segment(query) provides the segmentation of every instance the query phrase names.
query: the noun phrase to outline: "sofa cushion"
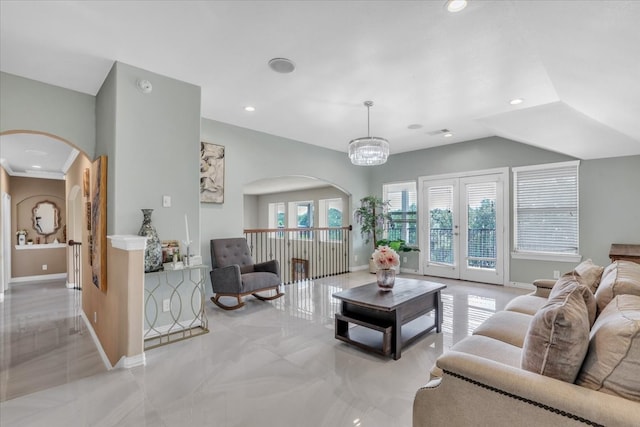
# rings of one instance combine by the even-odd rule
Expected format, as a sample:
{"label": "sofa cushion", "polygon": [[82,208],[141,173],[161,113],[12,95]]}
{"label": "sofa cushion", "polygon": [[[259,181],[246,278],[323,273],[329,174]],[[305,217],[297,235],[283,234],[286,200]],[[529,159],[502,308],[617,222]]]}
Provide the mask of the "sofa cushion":
{"label": "sofa cushion", "polygon": [[592,329],[588,352],[578,377],[576,383],[588,388],[601,391],[640,402],[640,297],[633,295],[618,295],[610,302],[597,319]]}
{"label": "sofa cushion", "polygon": [[601,281],[595,295],[597,303],[598,312],[602,311],[616,295],[625,294],[640,295],[640,265],[630,261],[618,260],[606,267],[603,273]]}
{"label": "sofa cushion", "polygon": [[545,298],[530,294],[528,295],[521,295],[513,299],[506,305],[504,310],[507,311],[516,312],[533,316],[539,309],[547,303],[548,299],[546,296]]}
{"label": "sofa cushion", "polygon": [[520,367],[521,353],[521,348],[492,338],[480,335],[472,335],[462,340],[451,347],[451,350],[460,352],[470,354],[518,368]]}
{"label": "sofa cushion", "polygon": [[589,327],[593,325],[596,316],[597,308],[596,302],[593,294],[590,290],[584,283],[584,279],[572,271],[563,275],[556,283],[553,287],[549,295],[548,301],[554,300],[559,301],[565,298],[565,296],[572,292],[578,292],[583,297],[588,311]]}
{"label": "sofa cushion", "polygon": [[532,319],[531,315],[521,313],[512,311],[501,311],[496,313],[480,325],[474,330],[473,334],[485,336],[499,340],[517,347],[522,348],[529,325]]}
{"label": "sofa cushion", "polygon": [[592,293],[595,293],[597,288],[600,283],[604,268],[593,263],[591,259],[587,259],[579,264],[571,273],[575,273],[583,279],[582,283],[590,289]]}
{"label": "sofa cushion", "polygon": [[534,315],[524,341],[521,364],[523,369],[564,381],[573,383],[577,376],[587,351],[589,343],[589,331],[590,327],[589,310],[585,301],[585,291],[594,299],[590,291],[584,286],[579,284],[576,280],[572,280],[573,286],[567,284],[557,291],[555,295]]}

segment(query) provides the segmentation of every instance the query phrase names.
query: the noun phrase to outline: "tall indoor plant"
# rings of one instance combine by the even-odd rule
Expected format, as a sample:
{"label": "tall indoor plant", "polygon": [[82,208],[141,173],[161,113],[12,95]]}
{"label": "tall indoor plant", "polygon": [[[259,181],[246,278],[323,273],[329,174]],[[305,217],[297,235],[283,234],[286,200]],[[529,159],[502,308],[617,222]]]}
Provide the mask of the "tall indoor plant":
{"label": "tall indoor plant", "polygon": [[360,231],[365,243],[373,242],[372,254],[375,251],[378,239],[382,237],[384,228],[391,220],[391,216],[386,209],[389,205],[389,201],[384,201],[380,198],[375,196],[366,196],[360,200],[361,205],[354,213],[354,221],[360,225]]}

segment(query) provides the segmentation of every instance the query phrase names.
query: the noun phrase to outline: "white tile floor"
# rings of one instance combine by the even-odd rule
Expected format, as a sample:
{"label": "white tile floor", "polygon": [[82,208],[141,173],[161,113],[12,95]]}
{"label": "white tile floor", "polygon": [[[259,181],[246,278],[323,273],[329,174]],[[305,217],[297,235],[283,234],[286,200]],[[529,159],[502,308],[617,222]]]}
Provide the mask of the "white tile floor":
{"label": "white tile floor", "polygon": [[243,309],[228,313],[207,302],[210,333],[146,352],[147,366],[106,371],[95,349],[86,341],[91,339],[77,316],[76,292],[65,289],[61,283],[13,285],[0,307],[2,322],[0,341],[2,345],[0,423],[1,427],[18,426],[313,426],[337,427],[410,426],[413,397],[417,389],[427,381],[430,368],[442,352],[467,335],[488,316],[500,309],[523,290],[442,279],[414,277],[447,283],[448,287],[443,292],[444,314],[443,332],[430,334],[404,350],[398,361],[370,354],[336,340],[333,331],[333,313],[339,310],[338,302],[330,296],[333,292],[370,282],[374,277],[364,271],[286,286],[286,297],[265,303],[249,297]]}

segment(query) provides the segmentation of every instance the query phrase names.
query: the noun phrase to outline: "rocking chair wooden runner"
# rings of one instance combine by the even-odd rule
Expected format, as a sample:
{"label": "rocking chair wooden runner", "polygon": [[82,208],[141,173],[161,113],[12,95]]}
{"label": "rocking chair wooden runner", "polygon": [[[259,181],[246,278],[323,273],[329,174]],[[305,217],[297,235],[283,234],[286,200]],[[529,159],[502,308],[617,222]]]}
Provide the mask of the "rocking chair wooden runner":
{"label": "rocking chair wooden runner", "polygon": [[[246,305],[241,298],[250,294],[261,300],[273,300],[284,295],[280,290],[281,281],[279,264],[277,260],[273,260],[262,263],[254,264],[247,242],[245,238],[228,238],[226,239],[212,239],[210,243],[212,270],[210,274],[214,296],[210,298],[214,304],[226,310],[234,310]],[[237,298],[237,304],[232,306],[226,305],[219,301],[224,296]],[[274,290],[276,294],[269,296],[261,296],[258,292]]]}

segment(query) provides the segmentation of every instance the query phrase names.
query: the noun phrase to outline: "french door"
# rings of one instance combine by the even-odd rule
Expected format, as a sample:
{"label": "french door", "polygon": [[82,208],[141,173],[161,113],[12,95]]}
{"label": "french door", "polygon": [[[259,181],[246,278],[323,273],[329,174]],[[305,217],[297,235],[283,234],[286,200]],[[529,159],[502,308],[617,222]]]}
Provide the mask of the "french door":
{"label": "french door", "polygon": [[457,175],[444,175],[433,177],[420,177],[419,182],[420,206],[419,212],[421,257],[420,266],[422,274],[443,277],[497,284],[503,284],[508,277],[507,253],[508,249],[508,201],[508,169],[501,169]]}

